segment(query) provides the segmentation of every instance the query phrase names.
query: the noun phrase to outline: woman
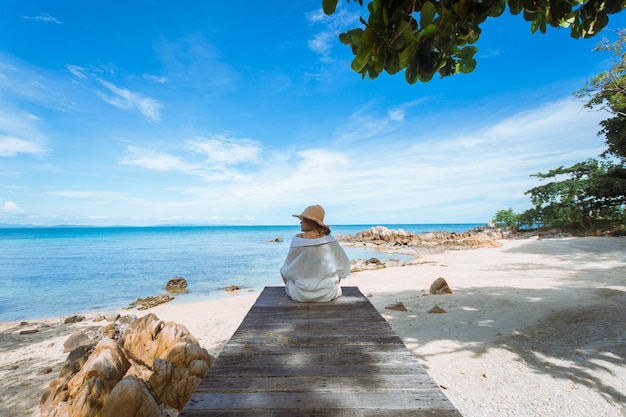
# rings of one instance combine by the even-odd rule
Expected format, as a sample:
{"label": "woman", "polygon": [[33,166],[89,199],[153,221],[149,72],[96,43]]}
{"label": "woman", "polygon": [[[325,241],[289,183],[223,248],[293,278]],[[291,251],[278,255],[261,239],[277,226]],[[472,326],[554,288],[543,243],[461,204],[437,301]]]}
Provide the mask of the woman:
{"label": "woman", "polygon": [[350,261],[345,252],[334,237],[330,235],[330,228],[324,222],[325,211],[320,205],[314,205],[306,208],[300,215],[292,215],[300,219],[302,233],[295,236],[292,241],[286,260],[280,271],[285,285],[286,292],[294,301],[305,302],[328,302],[342,295],[340,280],[348,276],[350,269]]}

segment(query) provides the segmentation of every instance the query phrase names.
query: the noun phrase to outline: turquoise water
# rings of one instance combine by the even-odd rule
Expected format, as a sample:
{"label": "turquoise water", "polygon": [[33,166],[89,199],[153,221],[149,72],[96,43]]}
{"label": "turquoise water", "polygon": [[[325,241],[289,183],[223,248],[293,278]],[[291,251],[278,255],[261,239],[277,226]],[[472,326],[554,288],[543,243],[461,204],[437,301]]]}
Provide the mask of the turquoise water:
{"label": "turquoise water", "polygon": [[[12,228],[0,229],[0,321],[24,320],[42,317],[68,316],[72,314],[121,308],[140,297],[162,294],[167,281],[174,276],[182,276],[187,280],[190,293],[179,296],[191,300],[198,297],[220,297],[225,295],[223,288],[231,284],[250,289],[259,289],[267,285],[282,285],[279,270],[288,251],[291,237],[299,232],[299,226],[215,226],[199,227],[186,227],[26,228]],[[390,228],[420,233],[435,231],[465,232],[480,224],[441,224],[437,225],[385,225]],[[402,256],[349,247],[345,250],[352,259],[369,257],[407,259]],[[372,227],[372,225],[333,226],[333,234],[353,234]],[[275,237],[281,237],[283,242],[274,242]]]}

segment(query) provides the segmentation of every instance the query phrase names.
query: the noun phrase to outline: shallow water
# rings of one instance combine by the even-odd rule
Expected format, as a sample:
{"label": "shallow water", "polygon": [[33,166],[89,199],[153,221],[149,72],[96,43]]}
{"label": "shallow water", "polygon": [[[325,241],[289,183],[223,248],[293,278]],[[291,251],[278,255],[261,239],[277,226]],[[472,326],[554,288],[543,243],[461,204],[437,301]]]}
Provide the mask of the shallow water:
{"label": "shallow water", "polygon": [[[282,285],[279,270],[288,250],[291,237],[299,232],[299,226],[263,226],[189,227],[32,228],[0,229],[0,321],[9,321],[61,316],[84,312],[122,308],[139,297],[162,294],[167,281],[174,276],[182,276],[187,280],[190,293],[184,296],[190,299],[198,297],[223,297],[225,286],[236,285],[243,288],[259,289],[267,285]],[[477,224],[459,225],[387,225],[390,228],[420,233],[443,230],[461,232],[473,229]],[[378,252],[374,250],[346,247],[346,251],[352,259],[369,258],[411,260],[409,256]],[[333,226],[333,234],[352,234],[368,229],[372,225]],[[283,242],[272,241],[279,236]]]}

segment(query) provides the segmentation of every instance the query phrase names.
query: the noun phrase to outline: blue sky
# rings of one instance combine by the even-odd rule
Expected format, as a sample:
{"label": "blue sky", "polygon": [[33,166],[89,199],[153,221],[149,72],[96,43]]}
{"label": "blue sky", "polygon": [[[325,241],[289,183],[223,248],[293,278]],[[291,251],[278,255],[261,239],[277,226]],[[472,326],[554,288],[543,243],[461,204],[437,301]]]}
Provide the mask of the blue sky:
{"label": "blue sky", "polygon": [[[337,13],[330,18],[321,13],[321,1],[278,1],[231,5],[224,2],[146,0],[94,2],[4,0],[0,11],[0,223],[122,225],[185,224],[293,224],[292,214],[311,204],[323,204],[329,224],[457,223],[486,222],[500,209],[512,208],[519,213],[531,206],[525,191],[541,183],[529,175],[597,156],[604,148],[604,139],[597,136],[602,113],[585,110],[572,93],[610,64],[609,55],[592,51],[603,35],[587,40],[572,40],[567,30],[549,30],[546,35],[530,34],[530,25],[519,16],[505,16],[486,22],[479,42],[475,72],[409,86],[401,74],[364,80],[350,69],[351,51],[337,39],[339,33],[357,25],[363,11],[357,4],[340,2]],[[626,27],[624,14],[611,16],[610,30]]]}

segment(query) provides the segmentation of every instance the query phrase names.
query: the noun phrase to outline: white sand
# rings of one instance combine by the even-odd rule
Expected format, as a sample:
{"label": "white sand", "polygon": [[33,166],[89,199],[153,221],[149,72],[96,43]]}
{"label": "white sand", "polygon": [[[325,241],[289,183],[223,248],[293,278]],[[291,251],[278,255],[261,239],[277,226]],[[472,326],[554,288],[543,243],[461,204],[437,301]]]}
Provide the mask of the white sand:
{"label": "white sand", "polygon": [[[370,299],[465,417],[540,416],[546,417],[587,416],[626,417],[626,238],[591,237],[547,240],[503,240],[503,247],[449,252],[423,256],[417,265],[362,272],[350,275],[343,284],[359,287]],[[67,354],[62,352],[64,340],[76,330],[103,325],[90,320],[75,324],[65,324],[58,319],[30,321],[25,327],[15,323],[0,323],[0,416],[38,416],[38,401],[44,389],[56,376]],[[212,355],[216,355],[235,330],[259,294],[244,293],[222,299],[188,303],[175,301],[137,314],[155,313],[161,319],[185,325]],[[437,277],[444,277],[455,293],[446,295],[428,295],[429,286]],[[401,301],[409,311],[395,311],[384,308]],[[445,309],[444,315],[427,313],[435,305]],[[38,329],[37,334],[19,335],[20,330]]]}

